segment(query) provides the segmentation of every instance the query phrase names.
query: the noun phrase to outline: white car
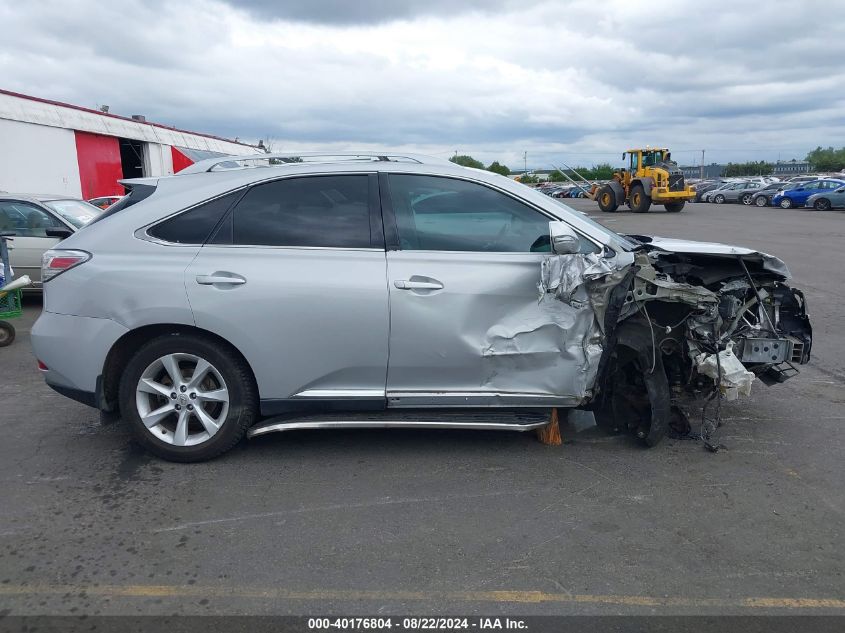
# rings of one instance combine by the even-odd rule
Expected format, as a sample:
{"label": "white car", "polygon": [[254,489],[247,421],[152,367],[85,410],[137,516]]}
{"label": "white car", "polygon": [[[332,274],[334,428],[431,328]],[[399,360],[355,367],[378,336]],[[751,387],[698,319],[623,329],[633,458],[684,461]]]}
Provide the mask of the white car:
{"label": "white car", "polygon": [[27,274],[32,281],[34,289],[41,289],[41,260],[43,253],[51,249],[62,239],[69,236],[100,214],[101,210],[82,200],[66,196],[27,194],[0,194],[0,231],[14,234],[10,242],[10,263],[15,272],[15,279]]}

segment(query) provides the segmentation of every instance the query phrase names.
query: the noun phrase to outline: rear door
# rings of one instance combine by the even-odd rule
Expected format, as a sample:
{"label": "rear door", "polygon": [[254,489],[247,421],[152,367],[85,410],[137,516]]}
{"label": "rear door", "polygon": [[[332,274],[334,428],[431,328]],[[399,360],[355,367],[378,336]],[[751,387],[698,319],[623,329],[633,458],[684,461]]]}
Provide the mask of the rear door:
{"label": "rear door", "polygon": [[250,362],[258,380],[263,412],[268,415],[291,406],[291,400],[348,400],[384,405],[388,336],[388,301],[385,254],[376,175],[358,173],[292,177],[255,185],[238,200],[186,272],[185,283],[197,326],[216,333],[236,346]]}
{"label": "rear door", "polygon": [[16,278],[27,275],[36,283],[40,283],[41,275],[41,258],[43,253],[57,244],[60,240],[46,235],[47,228],[68,228],[65,224],[48,212],[29,202],[13,200],[0,200],[0,231],[13,231],[16,235],[10,243],[10,259]]}
{"label": "rear door", "polygon": [[[387,384],[388,406],[533,406],[570,405],[582,395],[584,375],[579,358],[586,342],[571,333],[584,326],[578,319],[592,322],[593,313],[587,306],[574,318],[559,305],[537,301],[541,262],[549,253],[549,216],[511,196],[483,184],[453,178],[408,174],[382,175],[382,199],[385,209],[390,309],[390,355]],[[584,250],[598,252],[599,247],[584,238]]]}

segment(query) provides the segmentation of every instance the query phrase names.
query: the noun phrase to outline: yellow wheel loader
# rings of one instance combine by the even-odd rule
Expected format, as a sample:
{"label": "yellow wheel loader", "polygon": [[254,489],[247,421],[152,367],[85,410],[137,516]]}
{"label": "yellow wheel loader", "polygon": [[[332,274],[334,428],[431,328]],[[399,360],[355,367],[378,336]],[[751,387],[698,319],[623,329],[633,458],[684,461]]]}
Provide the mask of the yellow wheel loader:
{"label": "yellow wheel loader", "polygon": [[667,148],[648,148],[644,149],[630,149],[622,155],[623,161],[629,157],[629,169],[623,167],[614,173],[610,183],[594,187],[591,193],[603,212],[614,212],[622,204],[626,202],[633,212],[646,213],[653,204],[663,204],[667,212],[678,212],[682,210],[686,201],[695,199],[695,189],[686,185],[683,174],[676,163],[671,160],[671,154]]}

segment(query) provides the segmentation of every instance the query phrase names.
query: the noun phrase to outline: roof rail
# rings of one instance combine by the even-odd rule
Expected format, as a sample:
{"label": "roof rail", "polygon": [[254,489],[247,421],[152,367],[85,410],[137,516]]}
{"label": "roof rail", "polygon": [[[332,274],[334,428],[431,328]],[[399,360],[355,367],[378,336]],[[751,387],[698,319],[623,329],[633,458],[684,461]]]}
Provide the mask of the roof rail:
{"label": "roof rail", "polygon": [[239,156],[235,155],[218,157],[199,161],[179,171],[176,175],[249,168],[248,163],[252,163],[251,167],[273,167],[306,163],[372,162],[411,162],[419,164],[454,164],[444,159],[415,154],[384,152],[303,152],[301,153],[268,153]]}

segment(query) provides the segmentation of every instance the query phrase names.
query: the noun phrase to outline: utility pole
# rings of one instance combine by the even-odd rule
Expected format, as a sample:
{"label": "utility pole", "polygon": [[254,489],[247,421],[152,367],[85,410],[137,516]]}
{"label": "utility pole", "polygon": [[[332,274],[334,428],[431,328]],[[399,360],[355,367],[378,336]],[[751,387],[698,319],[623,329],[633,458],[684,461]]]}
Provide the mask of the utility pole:
{"label": "utility pole", "polygon": [[704,162],[705,150],[703,149],[702,148],[701,153],[702,154],[701,158],[700,179],[704,181]]}
{"label": "utility pole", "polygon": [[526,176],[528,172],[527,169],[527,151],[524,151],[524,173]]}

